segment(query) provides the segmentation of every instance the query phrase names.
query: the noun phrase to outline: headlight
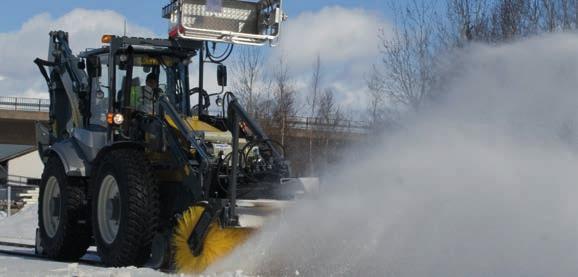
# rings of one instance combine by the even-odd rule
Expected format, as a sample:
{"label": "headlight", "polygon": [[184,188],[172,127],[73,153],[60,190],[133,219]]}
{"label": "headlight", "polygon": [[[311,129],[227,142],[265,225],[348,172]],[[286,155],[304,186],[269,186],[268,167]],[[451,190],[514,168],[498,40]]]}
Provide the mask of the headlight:
{"label": "headlight", "polygon": [[113,120],[114,124],[118,125],[122,125],[124,122],[124,116],[121,114],[115,114],[113,118]]}

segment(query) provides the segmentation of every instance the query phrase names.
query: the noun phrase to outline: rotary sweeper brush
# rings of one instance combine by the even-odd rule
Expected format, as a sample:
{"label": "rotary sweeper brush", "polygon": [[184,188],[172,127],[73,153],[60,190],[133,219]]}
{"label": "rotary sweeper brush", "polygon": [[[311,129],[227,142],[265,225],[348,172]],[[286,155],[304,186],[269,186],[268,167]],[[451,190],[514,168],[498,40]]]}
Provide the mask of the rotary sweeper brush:
{"label": "rotary sweeper brush", "polygon": [[[147,266],[191,273],[199,273],[230,252],[249,237],[265,218],[315,188],[317,179],[293,179],[282,146],[269,138],[243,108],[232,92],[225,92],[228,71],[222,63],[231,53],[235,44],[262,45],[276,41],[284,16],[280,0],[263,0],[259,2],[221,0],[177,0],[163,8],[163,16],[170,21],[169,39],[153,39],[105,35],[101,38],[104,46],[74,55],[69,45],[68,34],[62,31],[50,32],[48,59],[35,61],[48,85],[50,96],[50,123],[37,125],[38,149],[45,165],[39,200],[37,239],[37,253],[54,259],[72,261],[84,255],[88,247],[94,244],[103,263],[108,266]],[[209,94],[203,86],[205,63],[216,63],[220,92]],[[197,85],[190,87],[189,67],[196,64],[199,72]],[[216,56],[214,46],[218,43],[227,45],[225,53]],[[217,109],[220,115],[210,114]]]}

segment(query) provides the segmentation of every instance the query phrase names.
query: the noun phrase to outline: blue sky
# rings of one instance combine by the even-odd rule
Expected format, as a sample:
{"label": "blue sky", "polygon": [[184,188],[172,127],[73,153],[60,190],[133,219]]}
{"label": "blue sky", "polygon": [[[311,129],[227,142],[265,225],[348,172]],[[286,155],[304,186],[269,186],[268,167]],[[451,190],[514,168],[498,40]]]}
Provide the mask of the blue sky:
{"label": "blue sky", "polygon": [[[296,90],[300,92],[300,99],[307,97],[313,62],[320,53],[324,69],[323,87],[335,91],[336,98],[343,110],[363,109],[366,102],[367,88],[365,77],[372,64],[379,62],[378,33],[380,29],[391,30],[387,0],[284,0],[284,8],[290,17],[282,29],[280,46],[269,51],[266,57],[269,71],[279,62],[279,58],[283,57],[290,69]],[[161,16],[161,9],[169,0],[154,1],[150,0],[20,0],[18,1],[5,1],[4,16],[0,18],[0,60],[13,66],[0,67],[0,95],[40,98],[47,98],[46,86],[31,61],[36,57],[45,57],[47,35],[50,30],[61,29],[70,33],[74,52],[99,45],[102,33],[122,34],[122,25],[126,18],[128,25],[128,34],[136,36],[166,36],[167,23]]]}
{"label": "blue sky", "polygon": [[[21,0],[17,1],[6,1],[4,11],[11,16],[2,16],[0,27],[0,32],[8,32],[18,30],[22,24],[32,17],[42,13],[49,13],[54,17],[59,17],[67,13],[76,8],[113,10],[125,16],[133,22],[154,31],[155,33],[162,34],[166,31],[166,23],[160,16],[161,8],[164,4],[169,2],[169,0],[154,1],[148,0],[65,0]],[[363,8],[383,15],[387,15],[386,0],[365,0],[361,1],[355,0],[286,0],[284,3],[285,9],[290,16],[294,16],[306,11],[317,11],[326,6],[338,5],[347,8]]]}

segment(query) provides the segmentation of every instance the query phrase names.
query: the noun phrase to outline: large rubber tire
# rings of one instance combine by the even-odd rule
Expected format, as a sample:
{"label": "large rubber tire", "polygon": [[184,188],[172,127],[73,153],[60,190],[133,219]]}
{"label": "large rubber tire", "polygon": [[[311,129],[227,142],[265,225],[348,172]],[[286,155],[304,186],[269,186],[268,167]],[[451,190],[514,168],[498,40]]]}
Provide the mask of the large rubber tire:
{"label": "large rubber tire", "polygon": [[[66,261],[73,261],[77,260],[84,255],[91,242],[91,230],[88,218],[89,216],[88,207],[86,197],[86,187],[84,181],[66,176],[62,163],[58,156],[53,156],[48,159],[43,172],[40,190],[38,210],[39,232],[39,242],[40,246],[43,250],[41,254],[54,259]],[[52,193],[57,188],[59,192],[59,197],[54,197]],[[56,198],[60,200],[53,200]]]}
{"label": "large rubber tire", "polygon": [[[113,267],[136,266],[141,266],[150,258],[152,241],[157,230],[160,206],[159,201],[158,188],[148,162],[142,151],[130,149],[121,149],[108,152],[99,164],[91,191],[93,232],[98,252],[105,265]],[[111,218],[102,218],[102,209],[111,209],[101,206],[106,204],[106,201],[101,201],[99,197],[107,195],[106,188],[110,186],[112,176],[117,186],[116,196],[113,201],[117,201],[117,212],[112,204]],[[109,232],[106,226],[117,226],[115,231]],[[99,207],[101,211],[101,216],[99,219]]]}

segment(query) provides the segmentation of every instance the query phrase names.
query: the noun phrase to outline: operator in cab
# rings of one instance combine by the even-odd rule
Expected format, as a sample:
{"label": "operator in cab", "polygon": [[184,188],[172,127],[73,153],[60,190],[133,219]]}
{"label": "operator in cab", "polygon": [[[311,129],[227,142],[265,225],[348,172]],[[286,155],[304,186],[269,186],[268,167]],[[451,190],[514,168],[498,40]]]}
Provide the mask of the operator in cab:
{"label": "operator in cab", "polygon": [[153,73],[149,73],[146,78],[146,85],[142,87],[142,94],[139,100],[137,109],[142,112],[148,114],[154,114],[159,111],[156,105],[156,100],[161,92],[159,88],[159,82],[157,76]]}

